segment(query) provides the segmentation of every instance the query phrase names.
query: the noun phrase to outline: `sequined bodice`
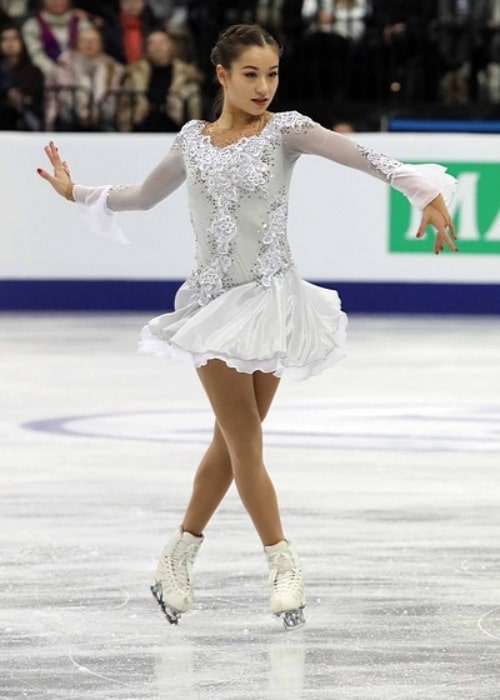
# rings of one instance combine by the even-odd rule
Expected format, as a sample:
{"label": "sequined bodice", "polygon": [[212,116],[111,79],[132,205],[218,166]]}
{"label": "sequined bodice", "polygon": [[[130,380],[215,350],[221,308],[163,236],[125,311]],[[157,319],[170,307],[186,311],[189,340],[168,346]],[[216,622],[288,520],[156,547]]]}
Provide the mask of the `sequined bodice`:
{"label": "sequined bodice", "polygon": [[203,134],[204,122],[191,120],[179,133],[177,147],[181,150],[185,164],[191,216],[196,238],[196,266],[186,283],[197,290],[200,305],[204,305],[234,286],[250,282],[269,288],[273,277],[283,274],[293,263],[287,239],[287,216],[289,183],[295,159],[283,149],[283,134],[289,129],[307,129],[312,121],[301,116],[301,124],[297,123],[296,113],[274,114],[259,134],[243,138],[232,144],[224,147],[213,145],[209,136]]}
{"label": "sequined bodice", "polygon": [[202,121],[190,121],[183,127],[166,155],[141,184],[97,187],[73,186],[73,197],[88,209],[91,223],[96,231],[122,241],[127,240],[112,215],[118,211],[149,209],[164,199],[187,180],[190,212],[196,238],[195,268],[186,283],[202,307],[234,286],[253,283],[261,289],[270,289],[276,277],[282,276],[293,264],[287,239],[288,195],[293,166],[301,154],[319,155],[339,164],[357,169],[389,184],[407,196],[410,202],[422,212],[441,192],[450,197],[457,183],[441,166],[430,164],[418,166],[406,165],[369,147],[359,145],[323,127],[304,115],[293,111],[273,114],[259,133],[244,136],[235,143],[219,146],[213,143]]}

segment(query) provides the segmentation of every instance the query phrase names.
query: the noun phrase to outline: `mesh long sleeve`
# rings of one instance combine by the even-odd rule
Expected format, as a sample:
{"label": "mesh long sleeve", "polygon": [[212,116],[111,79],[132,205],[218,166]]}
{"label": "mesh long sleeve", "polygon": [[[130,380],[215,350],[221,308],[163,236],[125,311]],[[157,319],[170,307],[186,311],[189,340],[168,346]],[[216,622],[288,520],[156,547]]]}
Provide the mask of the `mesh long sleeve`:
{"label": "mesh long sleeve", "polygon": [[73,195],[92,232],[124,243],[128,242],[115,217],[115,212],[129,210],[145,210],[149,209],[165,198],[181,185],[185,178],[184,162],[178,145],[175,141],[173,146],[162,160],[145,179],[142,184],[93,187],[75,185],[73,189]]}
{"label": "mesh long sleeve", "polygon": [[456,185],[456,179],[446,173],[446,169],[439,165],[430,164],[420,165],[408,165],[370,148],[355,144],[350,139],[324,128],[307,117],[298,114],[293,128],[287,131],[284,141],[285,147],[292,154],[315,154],[352,168],[362,171],[386,182],[405,195],[414,206],[421,210],[437,196],[442,193],[446,201],[450,200]]}

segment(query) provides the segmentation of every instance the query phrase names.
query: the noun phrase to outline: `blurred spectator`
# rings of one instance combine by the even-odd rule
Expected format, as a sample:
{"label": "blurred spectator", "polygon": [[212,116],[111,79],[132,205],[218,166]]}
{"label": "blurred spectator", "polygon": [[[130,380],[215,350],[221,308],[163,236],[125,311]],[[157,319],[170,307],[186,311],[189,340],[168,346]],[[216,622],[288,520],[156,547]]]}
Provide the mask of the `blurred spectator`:
{"label": "blurred spectator", "polygon": [[78,9],[83,11],[91,22],[98,30],[102,32],[104,25],[108,23],[113,23],[116,19],[119,9],[119,0],[75,0],[75,5]]}
{"label": "blurred spectator", "polygon": [[431,28],[434,40],[436,42],[441,78],[440,91],[443,104],[468,104],[470,96],[470,76],[475,24],[474,7],[474,0],[438,0],[436,16]]}
{"label": "blurred spectator", "polygon": [[181,8],[187,4],[185,3],[174,2],[176,0],[149,0],[148,3],[156,17],[163,22],[168,21],[173,18],[177,11],[184,9],[184,12],[180,11],[183,17],[180,21],[185,21],[187,12],[186,8]]}
{"label": "blurred spectator", "polygon": [[335,16],[332,10],[320,10],[310,31],[306,33],[300,45],[301,87],[301,96],[315,100],[322,100],[337,99],[345,97],[347,93],[350,52],[350,44],[349,39],[335,32]]}
{"label": "blurred spectator", "polygon": [[335,0],[333,7],[334,23],[333,28],[336,33],[354,42],[362,39],[366,29],[366,20],[369,13],[368,0]]}
{"label": "blurred spectator", "polygon": [[372,26],[376,36],[375,54],[372,54],[371,65],[375,68],[376,74],[373,78],[377,81],[378,97],[384,100],[389,99],[394,102],[409,102],[421,99],[425,91],[424,68],[422,62],[422,47],[427,32],[428,16],[428,4],[422,0],[373,0],[372,9]]}
{"label": "blurred spectator", "polygon": [[[304,33],[311,25],[320,7],[325,7],[324,2],[313,0],[258,0],[256,8],[257,20],[273,33],[284,48],[280,63],[280,87],[277,99],[292,100],[301,99],[301,84],[303,77],[303,64],[301,54],[301,45]],[[328,0],[326,6],[330,6]]]}
{"label": "blurred spectator", "polygon": [[285,48],[285,55],[289,54],[293,55],[302,37],[305,27],[304,19],[302,14],[303,6],[303,0],[283,0],[282,4],[281,15],[282,32],[283,32],[282,42]]}
{"label": "blurred spectator", "polygon": [[5,26],[9,26],[13,24],[13,19],[0,5],[0,30],[2,30]]}
{"label": "blurred spectator", "polygon": [[[494,104],[500,104],[500,0],[476,0],[475,9],[475,16],[477,29],[472,69],[478,71],[478,80],[482,86],[482,91],[486,100]],[[472,82],[472,92],[474,89],[474,82]]]}
{"label": "blurred spectator", "polygon": [[3,28],[0,32],[0,129],[15,129],[37,131],[42,129],[44,77],[40,70],[33,65],[25,47],[20,30],[15,26]]}
{"label": "blurred spectator", "polygon": [[[163,27],[167,32],[174,43],[176,57],[189,63],[193,62],[197,64],[198,60],[197,49],[192,31],[191,21],[192,17],[192,12],[197,12],[194,0],[176,0],[168,2],[163,2],[163,0],[150,1],[155,14],[163,20]],[[159,5],[164,5],[163,11],[160,10]]]}
{"label": "blurred spectator", "polygon": [[303,22],[303,28],[306,30],[312,27],[312,25],[316,24],[318,20],[318,14],[324,18],[328,15],[333,14],[334,6],[334,0],[303,0],[300,4],[301,6],[300,10]]}
{"label": "blurred spectator", "polygon": [[56,66],[47,81],[46,128],[50,130],[94,131],[98,130],[109,131],[115,128],[115,121],[117,94],[123,75],[124,67],[109,56],[103,52],[102,37],[95,28],[87,28],[79,33],[76,47],[63,52],[58,58]]}
{"label": "blurred spectator", "polygon": [[364,31],[364,18],[368,11],[371,0],[258,0],[256,10],[257,21],[276,35],[279,41],[285,45],[285,52],[294,50],[306,32],[313,30],[318,24],[329,25],[335,24],[335,30],[338,34],[352,38],[359,38]]}
{"label": "blurred spectator", "polygon": [[54,67],[56,61],[62,52],[75,46],[78,34],[81,29],[88,28],[90,24],[82,11],[73,9],[70,0],[42,0],[41,10],[23,24],[22,31],[27,49],[34,64],[38,66],[47,77]]}
{"label": "blurred spectator", "polygon": [[212,82],[213,70],[210,60],[210,54],[220,32],[232,24],[241,23],[251,23],[255,21],[256,0],[195,0],[188,4],[188,10],[189,26],[198,50],[197,61],[200,68],[205,76],[210,76],[209,91]]}
{"label": "blurred spectator", "polygon": [[366,76],[364,44],[368,21],[370,17],[370,0],[336,0],[334,4],[334,17],[333,32],[344,38],[347,43],[348,54],[344,67],[346,84],[344,92],[349,99],[358,99],[364,97],[360,89]]}
{"label": "blurred spectator", "polygon": [[0,0],[0,15],[2,10],[4,11],[17,22],[24,21],[30,12],[35,10],[38,4],[36,0]]}
{"label": "blurred spectator", "polygon": [[284,4],[283,0],[259,0],[256,4],[256,22],[260,25],[264,27],[276,37],[280,43],[284,43],[284,31],[283,20]]}
{"label": "blurred spectator", "polygon": [[332,124],[331,130],[337,133],[343,134],[347,134],[354,133],[356,130],[353,123],[348,121],[339,121]]}
{"label": "blurred spectator", "polygon": [[103,30],[107,51],[122,64],[131,64],[141,60],[144,54],[145,37],[152,30],[162,28],[161,23],[155,15],[145,0],[119,0],[119,8],[118,12],[111,22],[107,22]]}
{"label": "blurred spectator", "polygon": [[123,86],[124,90],[119,113],[119,127],[121,131],[177,131],[188,119],[201,119],[202,109],[200,86],[200,75],[197,68],[174,57],[173,43],[165,31],[154,31],[147,36],[145,58],[127,67]]}

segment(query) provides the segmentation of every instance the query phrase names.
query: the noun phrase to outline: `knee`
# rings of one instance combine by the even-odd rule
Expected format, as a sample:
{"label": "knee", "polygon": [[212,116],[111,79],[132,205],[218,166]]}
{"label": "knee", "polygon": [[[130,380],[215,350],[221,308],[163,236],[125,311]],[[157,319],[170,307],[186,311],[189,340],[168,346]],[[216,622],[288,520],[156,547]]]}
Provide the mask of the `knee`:
{"label": "knee", "polygon": [[249,468],[256,468],[261,467],[263,462],[262,457],[262,451],[254,445],[248,444],[247,445],[243,444],[235,447],[231,454],[231,462],[234,475],[236,479],[240,474],[243,475],[247,473]]}
{"label": "knee", "polygon": [[238,467],[250,464],[258,464],[262,463],[262,432],[260,419],[257,415],[253,420],[246,423],[244,429],[233,434],[230,433],[225,435],[226,442],[233,469],[237,470]]}
{"label": "knee", "polygon": [[205,457],[205,467],[209,470],[226,471],[227,469],[231,470],[231,457],[226,442],[222,436],[218,437],[214,437],[210,444]]}

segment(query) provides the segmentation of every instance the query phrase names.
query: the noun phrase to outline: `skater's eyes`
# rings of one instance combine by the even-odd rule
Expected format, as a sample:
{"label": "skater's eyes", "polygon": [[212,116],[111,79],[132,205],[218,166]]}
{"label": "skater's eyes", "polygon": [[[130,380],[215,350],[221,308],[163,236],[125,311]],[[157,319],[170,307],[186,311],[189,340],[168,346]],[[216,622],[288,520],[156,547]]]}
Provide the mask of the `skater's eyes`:
{"label": "skater's eyes", "polygon": [[[249,78],[253,78],[257,77],[257,73],[253,71],[249,72],[244,73],[245,77]],[[269,73],[268,76],[269,77],[273,78],[278,76],[278,71],[273,71]]]}

